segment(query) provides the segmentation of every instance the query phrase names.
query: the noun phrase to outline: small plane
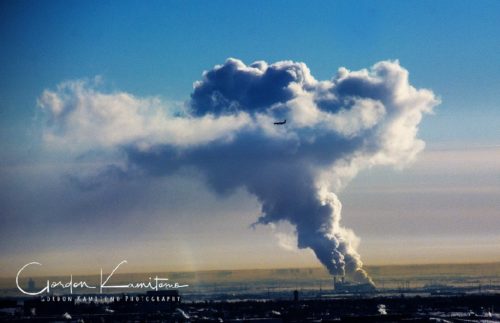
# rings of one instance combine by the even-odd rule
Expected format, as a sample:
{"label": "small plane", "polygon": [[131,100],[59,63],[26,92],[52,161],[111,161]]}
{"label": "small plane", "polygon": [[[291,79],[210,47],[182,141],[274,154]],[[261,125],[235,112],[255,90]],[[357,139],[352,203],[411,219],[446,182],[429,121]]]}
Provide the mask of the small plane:
{"label": "small plane", "polygon": [[282,125],[286,124],[286,118],[284,121],[276,122],[274,122],[274,125]]}

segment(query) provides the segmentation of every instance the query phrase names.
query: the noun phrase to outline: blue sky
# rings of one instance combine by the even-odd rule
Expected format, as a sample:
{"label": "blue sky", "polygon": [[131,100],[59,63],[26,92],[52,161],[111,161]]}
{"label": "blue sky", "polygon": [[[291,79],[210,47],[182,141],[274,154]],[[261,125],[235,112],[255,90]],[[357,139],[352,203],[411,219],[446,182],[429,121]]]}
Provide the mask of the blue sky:
{"label": "blue sky", "polygon": [[[40,136],[42,126],[36,101],[43,91],[54,87],[62,81],[102,76],[105,89],[131,93],[140,97],[157,96],[172,101],[186,102],[193,89],[193,82],[200,79],[202,72],[222,63],[229,57],[235,57],[249,64],[257,59],[271,62],[286,60],[305,62],[318,80],[329,80],[341,65],[353,70],[369,67],[380,60],[397,59],[410,73],[410,81],[414,87],[431,89],[443,101],[421,125],[419,137],[426,141],[428,149],[448,160],[471,158],[470,168],[459,165],[446,175],[447,165],[434,166],[440,159],[427,154],[412,171],[368,171],[355,180],[343,194],[354,215],[345,219],[364,240],[375,242],[361,245],[371,262],[377,263],[378,254],[374,245],[388,246],[396,240],[380,239],[381,230],[366,228],[365,212],[354,202],[357,194],[367,193],[362,200],[379,188],[381,178],[390,178],[396,187],[413,184],[432,169],[437,173],[418,185],[428,196],[407,203],[423,213],[422,201],[436,198],[427,187],[447,183],[441,190],[452,196],[430,203],[437,206],[447,203],[441,221],[438,213],[431,213],[445,227],[455,209],[451,207],[462,195],[448,192],[453,186],[494,189],[492,193],[473,199],[463,207],[474,213],[481,205],[488,207],[481,225],[468,235],[472,221],[463,216],[464,225],[444,234],[453,246],[463,235],[470,238],[493,235],[492,228],[499,228],[498,207],[492,196],[498,192],[499,169],[494,163],[479,176],[471,168],[483,167],[483,157],[500,163],[498,151],[500,134],[500,64],[497,57],[500,52],[499,21],[500,1],[356,1],[317,2],[295,1],[195,1],[191,2],[151,1],[146,4],[140,1],[13,1],[0,4],[0,139],[0,166],[11,182],[2,186],[3,200],[19,191],[26,193],[30,177],[16,180],[9,167],[25,165],[34,167],[49,160],[54,166],[65,154],[44,151]],[[223,203],[216,197],[206,195],[214,210],[244,203],[252,214],[256,201],[243,194]],[[277,264],[270,259],[260,266],[305,265],[311,260],[310,255],[293,254]],[[15,252],[28,253],[29,246],[14,243],[2,249],[2,264]],[[271,240],[267,231],[251,232],[244,224],[240,230],[246,237],[238,243],[244,248],[255,235]],[[396,208],[402,208],[407,197],[386,193],[373,208],[383,210],[381,201],[393,199]],[[412,262],[400,254],[378,262]],[[34,170],[33,181],[45,181],[48,173]],[[498,246],[498,240],[487,240],[491,250]],[[423,220],[412,223],[412,228],[426,226]],[[10,230],[12,234],[24,232],[14,225]],[[389,213],[381,222],[394,223]],[[459,252],[451,261],[467,258]],[[44,251],[47,255],[53,246],[49,241]],[[188,198],[191,191],[187,190],[178,194]],[[478,151],[475,158],[469,157],[471,149]],[[425,256],[417,255],[415,259],[425,262]],[[489,253],[485,253],[479,260],[487,260]],[[406,232],[401,229],[395,236],[399,237]],[[182,224],[183,230],[189,231],[187,224]],[[232,266],[225,257],[224,265]],[[492,259],[500,260],[498,252]],[[262,255],[257,251],[255,259]],[[448,150],[456,153],[441,153]]]}
{"label": "blue sky", "polygon": [[[1,31],[2,51],[1,55],[0,102],[2,106],[2,128],[17,128],[18,124],[24,125],[33,113],[35,99],[41,91],[63,80],[101,75],[115,87],[141,95],[161,95],[172,99],[185,100],[191,91],[193,81],[199,78],[200,72],[231,57],[237,57],[248,63],[260,59],[272,62],[287,59],[306,62],[318,79],[330,78],[339,65],[354,69],[364,68],[384,59],[398,59],[410,71],[413,84],[431,88],[443,98],[438,116],[425,125],[423,135],[438,140],[491,141],[498,137],[499,112],[497,108],[500,67],[496,62],[500,46],[497,13],[500,5],[495,1],[470,2],[440,1],[383,1],[379,3],[365,2],[318,2],[312,6],[299,1],[245,2],[152,2],[146,7],[140,1],[108,2],[26,2],[2,3]],[[479,132],[473,125],[477,122],[484,123]]]}

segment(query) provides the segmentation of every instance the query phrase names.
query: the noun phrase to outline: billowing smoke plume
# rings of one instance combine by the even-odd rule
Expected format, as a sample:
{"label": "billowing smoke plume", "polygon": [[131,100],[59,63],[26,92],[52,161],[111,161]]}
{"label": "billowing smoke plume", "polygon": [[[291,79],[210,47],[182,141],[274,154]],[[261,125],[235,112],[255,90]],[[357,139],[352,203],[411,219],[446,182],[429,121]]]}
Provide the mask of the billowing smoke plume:
{"label": "billowing smoke plume", "polygon": [[[332,275],[346,275],[359,282],[371,282],[356,251],[357,239],[353,232],[341,225],[341,204],[335,194],[362,169],[376,165],[404,165],[423,149],[424,143],[416,138],[418,126],[424,113],[430,113],[438,101],[430,90],[415,88],[409,84],[407,71],[396,61],[385,61],[375,64],[370,70],[350,71],[342,67],[331,80],[319,81],[314,78],[305,64],[285,61],[269,65],[262,61],[247,65],[237,59],[228,59],[225,63],[205,72],[202,79],[194,84],[194,90],[185,110],[168,107],[157,98],[139,98],[126,93],[101,93],[92,82],[77,81],[63,83],[54,91],[46,90],[39,99],[39,106],[48,113],[45,137],[49,143],[86,149],[112,149],[125,152],[127,165],[124,171],[140,170],[154,176],[167,175],[186,167],[195,168],[203,174],[210,187],[220,194],[227,194],[242,186],[258,198],[262,207],[258,223],[265,224],[287,221],[296,227],[299,248],[310,248]],[[273,124],[286,119],[285,125]]]}

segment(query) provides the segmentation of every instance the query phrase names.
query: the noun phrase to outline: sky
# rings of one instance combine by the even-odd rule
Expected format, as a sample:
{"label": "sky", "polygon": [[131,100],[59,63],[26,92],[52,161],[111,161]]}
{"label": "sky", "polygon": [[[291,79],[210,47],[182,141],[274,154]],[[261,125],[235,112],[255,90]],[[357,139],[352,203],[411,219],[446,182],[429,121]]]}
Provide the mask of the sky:
{"label": "sky", "polygon": [[[409,1],[309,2],[302,1],[242,2],[104,1],[5,1],[0,4],[0,193],[0,275],[9,277],[26,262],[41,261],[48,272],[87,272],[128,260],[130,272],[153,269],[182,270],[298,267],[321,266],[311,249],[298,249],[293,227],[285,221],[251,227],[262,215],[262,196],[242,184],[222,193],[216,184],[206,181],[214,172],[191,159],[183,161],[192,166],[160,175],[123,172],[123,164],[137,156],[127,145],[137,129],[127,122],[108,128],[107,122],[90,129],[57,117],[56,104],[43,94],[71,102],[72,96],[85,95],[96,101],[100,94],[125,94],[107,97],[101,108],[113,105],[137,108],[137,114],[123,116],[125,121],[138,116],[149,128],[156,119],[139,109],[167,109],[173,118],[193,102],[194,81],[209,83],[201,74],[233,57],[248,65],[256,61],[276,62],[283,61],[303,62],[316,80],[333,80],[341,66],[353,71],[370,68],[379,61],[396,60],[409,74],[409,84],[418,89],[429,89],[440,103],[418,123],[418,138],[426,144],[412,162],[361,168],[336,194],[342,203],[342,223],[360,238],[358,251],[365,264],[472,262],[500,261],[500,126],[500,66],[498,62],[500,22],[497,17],[500,5],[498,1]],[[211,127],[178,138],[190,126],[182,125],[163,134],[162,129],[148,135],[156,138],[147,145],[169,144],[178,147],[193,139],[196,145],[231,129]],[[145,165],[137,162],[133,166],[139,168]]]}

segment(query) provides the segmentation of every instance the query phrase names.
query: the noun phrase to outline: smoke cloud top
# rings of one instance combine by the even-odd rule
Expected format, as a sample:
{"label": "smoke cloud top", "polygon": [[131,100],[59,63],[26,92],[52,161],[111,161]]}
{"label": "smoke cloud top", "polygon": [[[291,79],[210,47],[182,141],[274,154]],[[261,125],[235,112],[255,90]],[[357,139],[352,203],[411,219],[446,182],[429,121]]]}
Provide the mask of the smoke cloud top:
{"label": "smoke cloud top", "polygon": [[[352,231],[341,225],[341,204],[336,195],[360,170],[378,165],[393,165],[400,167],[412,161],[425,144],[417,138],[418,126],[424,114],[430,113],[439,102],[431,90],[414,88],[409,82],[408,73],[397,61],[382,61],[367,69],[352,72],[342,67],[331,80],[317,81],[305,64],[287,61],[271,64],[261,61],[249,65],[232,58],[203,74],[202,79],[194,83],[194,89],[184,109],[172,107],[157,98],[141,98],[123,92],[103,93],[97,81],[72,81],[63,83],[53,90],[47,90],[39,97],[39,106],[48,115],[44,135],[48,144],[83,152],[91,150],[110,150],[123,152],[126,157],[119,174],[131,172],[160,176],[171,174],[187,167],[199,170],[211,189],[221,194],[228,194],[241,187],[257,197],[262,206],[258,224],[272,224],[286,221],[295,226],[299,248],[310,248],[332,275],[345,275],[359,282],[372,282],[363,268],[360,256],[357,252],[358,239]],[[273,124],[286,119],[284,126]]]}

